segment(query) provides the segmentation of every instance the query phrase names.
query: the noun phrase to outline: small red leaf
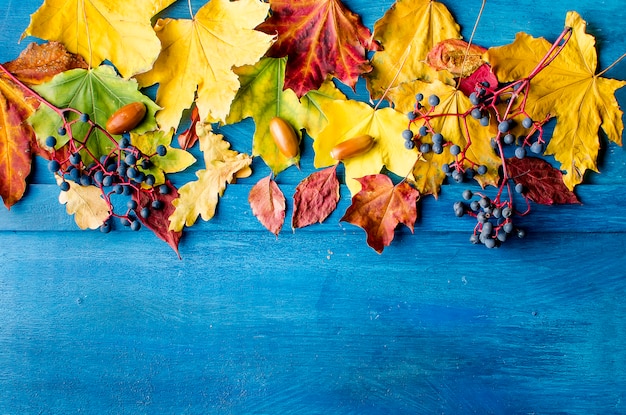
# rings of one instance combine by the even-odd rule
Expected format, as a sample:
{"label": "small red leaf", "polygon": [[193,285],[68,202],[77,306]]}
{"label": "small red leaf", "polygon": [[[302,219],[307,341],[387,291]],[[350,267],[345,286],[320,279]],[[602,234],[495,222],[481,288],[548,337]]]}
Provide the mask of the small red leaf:
{"label": "small red leaf", "polygon": [[381,254],[384,248],[389,245],[393,239],[395,229],[399,223],[403,223],[413,232],[415,222],[417,218],[417,210],[416,203],[419,197],[419,192],[404,181],[394,186],[390,178],[384,174],[368,175],[358,179],[363,188],[352,198],[352,203],[340,221],[349,222],[362,228],[367,232],[367,244]]}
{"label": "small red leaf", "polygon": [[560,204],[576,204],[580,203],[576,195],[564,184],[561,171],[555,168],[546,161],[542,159],[533,157],[526,157],[522,159],[513,158],[507,159],[507,168],[509,176],[513,179],[515,183],[521,183],[526,190],[526,196],[532,201],[536,203],[545,205]]}
{"label": "small red leaf", "polygon": [[336,208],[340,198],[339,192],[340,186],[336,173],[337,165],[334,165],[325,169],[313,173],[298,184],[294,197],[294,210],[292,220],[292,229],[301,228],[313,224],[317,222],[322,223]]}
{"label": "small red leaf", "polygon": [[[142,190],[133,195],[133,198],[138,204],[137,212],[140,213],[143,207],[149,207],[150,213],[148,217],[144,218],[139,214],[137,215],[139,219],[144,225],[155,233],[159,238],[168,243],[180,258],[178,246],[183,232],[178,232],[169,230],[169,218],[173,213],[175,208],[171,202],[178,197],[178,190],[167,180],[165,184],[169,190],[167,194],[161,194],[158,189],[151,191]],[[156,200],[160,201],[164,206],[159,209],[152,208],[152,203]]]}
{"label": "small red leaf", "polygon": [[178,142],[181,149],[186,150],[192,147],[198,140],[198,136],[196,130],[196,125],[200,120],[198,110],[195,105],[192,110],[191,117],[191,123],[190,127],[186,130],[179,134],[178,138]]}
{"label": "small red leaf", "polygon": [[475,70],[471,75],[466,78],[462,78],[459,83],[459,89],[467,96],[474,92],[477,84],[483,84],[485,81],[491,88],[495,88],[498,84],[498,80],[491,70],[490,65],[485,63]]}
{"label": "small red leaf", "polygon": [[276,183],[270,175],[256,183],[252,188],[249,194],[248,200],[252,209],[253,213],[257,218],[268,230],[276,235],[280,232],[285,219],[286,211],[286,203],[284,195]]}

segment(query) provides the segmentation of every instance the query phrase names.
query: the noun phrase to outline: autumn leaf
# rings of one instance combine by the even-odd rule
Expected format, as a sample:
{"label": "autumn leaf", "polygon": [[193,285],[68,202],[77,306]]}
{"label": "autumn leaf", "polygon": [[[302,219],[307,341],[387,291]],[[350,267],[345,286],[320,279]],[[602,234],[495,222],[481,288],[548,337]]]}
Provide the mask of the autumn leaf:
{"label": "autumn leaf", "polygon": [[229,116],[225,120],[229,123],[235,123],[252,116],[256,125],[253,141],[252,152],[253,156],[260,156],[276,175],[291,165],[298,163],[300,156],[289,158],[281,153],[270,133],[269,128],[270,120],[274,117],[280,117],[293,127],[296,132],[302,128],[301,121],[304,112],[294,92],[289,89],[283,90],[286,59],[264,58],[254,65],[244,66],[236,69],[241,85],[232,103]]}
{"label": "autumn leaf", "polygon": [[[467,159],[462,162],[464,168],[470,168],[476,165],[485,165],[488,169],[487,174],[474,176],[483,187],[487,185],[496,185],[499,179],[498,169],[501,164],[501,159],[495,153],[491,145],[491,133],[489,129],[480,125],[479,121],[468,115],[472,105],[468,97],[459,90],[440,81],[436,80],[431,83],[417,81],[403,84],[389,91],[390,98],[396,103],[396,109],[404,113],[411,111],[414,107],[416,94],[421,93],[427,97],[433,94],[439,96],[440,102],[436,107],[432,108],[430,124],[435,132],[441,133],[446,141],[467,149],[465,154]],[[413,174],[416,186],[422,194],[432,194],[437,195],[445,177],[442,168],[443,164],[449,164],[455,161],[455,157],[451,155],[447,145],[442,154],[429,153],[423,156],[425,161],[417,161]],[[432,134],[420,139],[424,142],[432,143]],[[417,122],[415,127],[420,127],[423,123]]]}
{"label": "autumn leaf", "polygon": [[80,68],[87,69],[88,65],[81,56],[70,53],[60,42],[48,42],[41,45],[33,42],[28,45],[15,60],[5,63],[4,67],[21,81],[28,85],[37,85],[51,80],[55,75],[68,70]]}
{"label": "autumn leaf", "polygon": [[198,112],[197,107],[194,106],[191,112],[190,119],[190,126],[185,130],[179,134],[177,140],[181,149],[186,150],[194,146],[198,139],[196,132],[196,125],[200,120]]}
{"label": "autumn leaf", "polygon": [[[150,156],[150,166],[146,168],[138,166],[139,170],[147,175],[152,174],[155,178],[154,186],[165,183],[165,174],[180,172],[190,166],[196,161],[195,157],[185,150],[170,147],[174,132],[173,129],[168,132],[158,130],[140,134],[130,133],[131,144],[141,151],[141,153]],[[162,144],[167,150],[166,155],[162,156],[157,154],[157,147]]]}
{"label": "autumn leaf", "polygon": [[523,185],[525,191],[525,195],[533,202],[545,205],[560,204],[576,204],[580,203],[576,195],[564,185],[561,171],[555,168],[544,159],[533,157],[524,157],[522,160],[514,157],[507,160],[507,167],[508,175],[513,179],[515,183]]}
{"label": "autumn leaf", "polygon": [[249,194],[248,200],[254,214],[263,226],[275,235],[279,234],[284,222],[286,213],[286,203],[284,195],[271,175],[258,181],[252,188]]}
{"label": "autumn leaf", "polygon": [[347,100],[346,96],[338,89],[330,79],[327,79],[318,90],[311,90],[300,99],[302,110],[302,114],[300,118],[302,127],[306,130],[309,135],[314,138],[318,136],[321,131],[328,123],[328,118],[322,110],[323,103],[334,100]]}
{"label": "autumn leaf", "polygon": [[351,11],[339,0],[302,0],[295,2],[288,0],[270,0],[271,16],[257,28],[265,33],[278,35],[277,40],[268,51],[267,56],[274,57],[288,57],[285,84],[285,88],[290,88],[300,97],[311,90],[317,90],[330,74],[349,86],[354,87],[360,75],[372,70],[365,51],[377,49],[376,44],[371,42],[371,34],[368,28],[362,25],[360,17]]}
{"label": "autumn leaf", "polygon": [[395,186],[389,177],[383,174],[375,174],[356,179],[362,184],[362,189],[352,198],[352,202],[341,220],[351,223],[364,229],[367,235],[367,244],[379,253],[383,251],[384,247],[390,245],[394,237],[394,231],[398,224],[402,223],[413,232],[415,222],[417,218],[417,211],[416,204],[419,197],[419,192],[404,181]]}
{"label": "autumn leaf", "polygon": [[195,173],[199,180],[189,182],[178,189],[179,197],[171,202],[176,209],[169,217],[170,222],[169,230],[177,232],[182,230],[184,226],[192,226],[196,221],[197,217],[201,216],[203,220],[208,221],[214,216],[219,198],[225,190],[227,184],[232,182],[236,177],[243,177],[242,171],[249,174],[249,167],[253,158],[245,154],[229,149],[230,144],[220,135],[209,132],[198,134],[200,147],[204,153],[205,169],[200,169]]}
{"label": "autumn leaf", "polygon": [[[72,181],[67,181],[71,188],[67,191],[61,191],[59,197],[59,202],[65,205],[67,213],[74,216],[75,223],[82,229],[97,229],[110,217],[110,207],[102,196],[102,190],[94,186],[82,186]],[[58,184],[64,180],[63,179],[57,175],[56,178]]]}
{"label": "autumn leaf", "polygon": [[469,45],[466,41],[459,39],[447,39],[436,44],[428,53],[426,57],[426,63],[436,70],[447,70],[457,77],[466,77],[470,75],[477,69],[485,63],[482,56],[487,50],[480,46],[473,44]]}
{"label": "autumn leaf", "polygon": [[337,177],[337,165],[313,173],[300,182],[296,188],[294,196],[294,209],[292,219],[292,229],[301,228],[313,224],[317,222],[322,223],[336,208],[340,198],[340,184]]}
{"label": "autumn leaf", "polygon": [[269,6],[257,0],[212,0],[199,9],[193,19],[159,19],[154,27],[162,44],[162,51],[151,70],[136,77],[143,87],[159,83],[156,101],[163,109],[157,114],[157,120],[161,128],[166,130],[178,127],[183,110],[190,107],[195,100],[201,120],[225,120],[232,102],[240,85],[232,67],[254,64],[262,57],[272,43],[274,37],[252,29],[266,18]]}
{"label": "autumn leaf", "polygon": [[64,44],[70,52],[78,54],[85,58],[91,67],[96,67],[106,60],[111,61],[125,78],[150,69],[161,50],[161,44],[152,28],[150,18],[176,0],[45,0],[43,4],[31,17],[30,23],[22,37],[33,36],[52,41],[57,41]]}
{"label": "autumn leaf", "polygon": [[[623,129],[622,112],[614,95],[616,90],[624,86],[626,82],[605,78],[596,73],[597,65],[597,55],[594,38],[585,32],[587,24],[576,12],[568,12],[565,25],[573,28],[571,38],[555,59],[531,80],[525,108],[533,119],[542,120],[549,114],[557,117],[557,123],[545,152],[546,155],[553,155],[565,172],[563,180],[567,187],[571,190],[582,181],[586,170],[597,171],[597,156],[600,145],[598,133],[601,127],[610,140],[620,145]],[[490,49],[486,55],[500,81],[504,82],[527,77],[552,46],[544,38],[535,38],[523,33],[518,33],[514,42],[509,45]]]}
{"label": "autumn leaf", "polygon": [[392,108],[375,109],[365,103],[352,100],[329,100],[322,103],[321,107],[323,112],[328,118],[328,123],[315,139],[313,145],[315,152],[314,164],[316,168],[334,165],[337,161],[330,156],[331,149],[340,142],[363,135],[369,135],[375,139],[374,145],[367,153],[344,160],[346,183],[353,195],[359,190],[360,184],[355,178],[378,173],[385,167],[392,172],[402,177],[410,174],[417,159],[418,153],[414,150],[407,150],[400,135],[406,127],[406,116]]}
{"label": "autumn leaf", "polygon": [[374,26],[374,39],[382,45],[383,49],[374,53],[371,62],[374,70],[364,75],[367,82],[367,86],[373,99],[381,98],[386,88],[395,86],[418,79],[429,81],[436,79],[450,80],[452,76],[446,71],[438,72],[425,63],[428,54],[437,43],[444,40],[461,37],[460,28],[444,4],[430,0],[398,0]]}
{"label": "autumn leaf", "polygon": [[172,203],[173,200],[177,199],[179,195],[177,190],[168,179],[164,184],[168,190],[164,195],[161,191],[141,191],[133,193],[133,198],[140,207],[145,206],[151,206],[154,201],[159,201],[163,204],[163,208],[159,209],[150,209],[149,217],[145,218],[141,215],[137,216],[141,223],[154,232],[156,236],[166,242],[176,253],[180,259],[178,247],[182,235],[182,231],[174,231],[169,229],[169,217],[173,214],[175,209]]}
{"label": "autumn leaf", "polygon": [[[155,113],[159,108],[153,101],[139,91],[137,83],[133,80],[126,80],[119,77],[112,66],[106,65],[93,69],[75,69],[64,72],[56,76],[49,82],[33,87],[43,98],[60,108],[73,108],[89,115],[91,120],[100,126],[104,126],[109,117],[118,109],[127,104],[134,102],[143,102],[147,108],[147,113],[143,121],[132,131],[140,133],[156,129]],[[59,135],[58,130],[62,125],[62,118],[48,107],[42,105],[38,110],[29,120],[35,131],[39,142],[43,144],[48,136],[55,136],[57,140],[57,149],[69,141],[69,134]],[[82,154],[84,161],[92,160],[91,154],[96,159],[112,151],[116,145],[109,136],[99,130],[94,130],[85,144],[89,152]],[[72,125],[72,136],[76,139],[83,140],[90,128],[88,123],[77,122]],[[78,119],[78,115],[70,113],[67,121]]]}

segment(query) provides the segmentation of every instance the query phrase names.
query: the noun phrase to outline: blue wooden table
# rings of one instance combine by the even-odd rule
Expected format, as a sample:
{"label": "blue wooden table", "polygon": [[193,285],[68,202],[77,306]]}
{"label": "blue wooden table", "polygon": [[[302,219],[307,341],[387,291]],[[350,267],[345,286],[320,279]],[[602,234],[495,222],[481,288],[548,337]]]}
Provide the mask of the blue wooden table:
{"label": "blue wooden table", "polygon": [[[42,160],[36,162],[26,197],[10,210],[0,209],[0,414],[79,413],[110,414],[303,413],[338,414],[626,414],[626,207],[626,151],[603,138],[599,174],[590,174],[577,190],[582,206],[534,207],[524,221],[527,238],[506,243],[501,249],[489,250],[468,243],[470,223],[454,217],[451,206],[467,185],[446,185],[439,200],[424,198],[414,234],[400,228],[393,243],[380,256],[366,245],[363,230],[338,220],[351,202],[344,191],[338,210],[323,224],[273,236],[254,219],[246,198],[252,185],[270,172],[261,161],[255,161],[253,176],[227,188],[214,219],[189,228],[180,245],[182,261],[147,229],[135,233],[119,227],[109,234],[80,230],[58,202],[58,188]],[[597,41],[601,69],[626,52],[626,13],[621,0],[521,0],[513,2],[489,0],[474,41],[490,47],[510,43],[518,31],[553,39],[561,32],[567,10],[579,11]],[[0,62],[14,59],[29,41],[17,42],[40,0],[3,0],[0,7]],[[301,171],[290,169],[279,176],[279,184],[290,198],[297,183],[313,170],[311,141],[305,143]],[[345,0],[370,29],[393,2]],[[446,2],[468,38],[481,2]],[[222,130],[235,149],[250,153],[252,122]],[[188,17],[187,4],[180,1],[167,11],[169,16]],[[626,79],[626,61],[606,73],[611,78]],[[616,93],[621,106],[626,107],[626,89]],[[184,183],[194,175],[190,171],[173,180]]]}

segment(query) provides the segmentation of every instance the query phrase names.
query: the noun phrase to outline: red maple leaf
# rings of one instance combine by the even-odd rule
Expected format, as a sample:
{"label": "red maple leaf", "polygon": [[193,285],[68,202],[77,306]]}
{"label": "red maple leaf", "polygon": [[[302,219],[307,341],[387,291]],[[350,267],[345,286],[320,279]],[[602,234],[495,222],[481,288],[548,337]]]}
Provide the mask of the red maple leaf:
{"label": "red maple leaf", "polygon": [[519,183],[523,185],[525,189],[525,195],[532,201],[536,203],[545,205],[560,204],[578,204],[580,202],[575,194],[567,188],[563,181],[563,176],[560,170],[556,169],[546,161],[542,159],[533,157],[524,157],[522,160],[514,157],[507,160],[507,168],[509,176],[513,179],[515,183]]}
{"label": "red maple leaf", "polygon": [[269,34],[277,34],[277,40],[268,51],[267,56],[278,58],[288,56],[285,78],[285,88],[291,88],[300,97],[310,90],[317,90],[328,76],[332,75],[347,85],[354,87],[360,75],[368,72],[372,69],[366,55],[367,50],[377,50],[377,44],[372,41],[371,33],[368,28],[362,25],[360,16],[351,11],[339,0],[300,0],[296,2],[289,0],[270,0],[271,16],[256,29]]}
{"label": "red maple leaf", "polygon": [[367,244],[379,253],[383,251],[384,247],[389,245],[393,239],[395,229],[399,223],[403,223],[413,232],[415,222],[417,218],[417,208],[416,203],[419,197],[419,192],[404,181],[394,186],[390,178],[383,174],[374,174],[357,179],[363,187],[352,199],[352,203],[340,221],[349,222],[362,228],[367,232]]}

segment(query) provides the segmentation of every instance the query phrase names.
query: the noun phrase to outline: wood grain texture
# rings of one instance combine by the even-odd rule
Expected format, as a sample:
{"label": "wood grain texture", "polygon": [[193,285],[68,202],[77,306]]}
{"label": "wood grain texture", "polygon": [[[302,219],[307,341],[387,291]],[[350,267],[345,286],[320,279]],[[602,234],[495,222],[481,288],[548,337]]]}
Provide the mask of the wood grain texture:
{"label": "wood grain texture", "polygon": [[[135,233],[118,226],[111,234],[79,230],[57,201],[58,189],[41,159],[36,161],[26,197],[9,211],[0,209],[0,414],[212,414],[626,414],[626,282],[624,269],[626,252],[626,150],[604,140],[599,174],[592,174],[577,190],[582,206],[534,207],[532,214],[522,220],[529,236],[492,251],[468,243],[472,221],[452,215],[452,205],[467,185],[446,185],[439,199],[424,199],[414,235],[402,227],[381,256],[366,246],[362,229],[338,221],[350,202],[344,187],[339,208],[325,223],[290,232],[288,224],[278,238],[261,228],[245,202],[250,187],[270,170],[256,159],[253,176],[228,187],[213,220],[192,226],[181,241],[182,261],[147,229]],[[514,8],[507,1],[488,1],[475,41],[491,47],[511,42],[518,30],[552,39],[561,30],[567,9],[576,9],[589,22],[589,31],[597,37],[601,69],[626,52],[626,12],[621,1],[518,0]],[[5,1],[0,4],[0,62],[15,58],[30,39],[16,43],[40,0]],[[290,168],[277,178],[287,197],[291,197],[298,182],[313,170],[311,142],[306,140],[300,170]],[[345,0],[371,29],[392,1]],[[253,124],[249,121],[221,129],[236,150],[250,152]],[[446,2],[468,37],[481,2]],[[178,17],[188,17],[186,2],[179,1],[166,13]],[[626,80],[625,62],[606,75]],[[191,171],[173,178],[179,184],[194,177]],[[351,95],[363,98],[364,86],[360,83]],[[622,107],[626,106],[626,90],[616,93]]]}

